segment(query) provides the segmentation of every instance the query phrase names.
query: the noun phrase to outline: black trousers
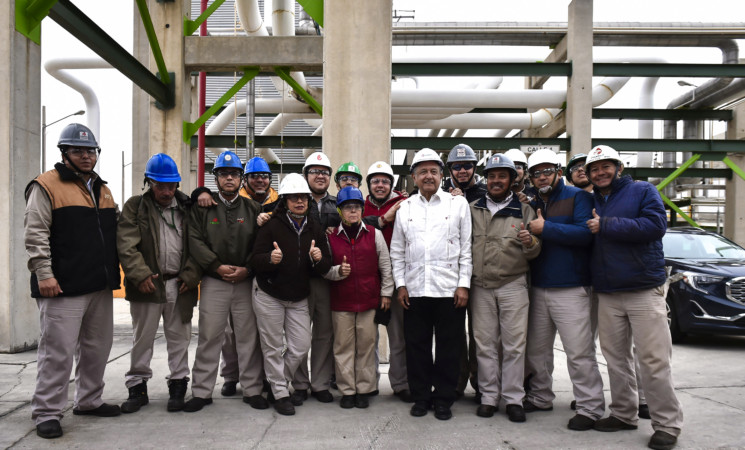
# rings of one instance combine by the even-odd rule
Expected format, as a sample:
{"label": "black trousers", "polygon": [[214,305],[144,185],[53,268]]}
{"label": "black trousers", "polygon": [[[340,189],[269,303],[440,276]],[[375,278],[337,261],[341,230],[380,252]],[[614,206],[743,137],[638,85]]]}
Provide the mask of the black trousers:
{"label": "black trousers", "polygon": [[[415,402],[432,402],[436,405],[450,406],[456,400],[456,389],[459,377],[466,308],[454,308],[454,298],[410,297],[410,306],[404,313],[404,332],[406,343],[406,355],[409,386]],[[433,330],[435,339],[435,355],[433,360],[432,342]]]}

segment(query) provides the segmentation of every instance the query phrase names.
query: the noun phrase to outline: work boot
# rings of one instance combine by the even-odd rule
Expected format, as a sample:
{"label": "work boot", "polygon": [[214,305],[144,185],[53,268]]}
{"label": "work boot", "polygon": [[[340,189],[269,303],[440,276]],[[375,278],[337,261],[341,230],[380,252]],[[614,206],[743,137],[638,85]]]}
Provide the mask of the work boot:
{"label": "work boot", "polygon": [[172,379],[168,380],[169,398],[167,405],[167,412],[175,412],[183,410],[184,404],[184,399],[187,391],[189,378],[186,377],[182,379]]}
{"label": "work boot", "polygon": [[237,391],[236,388],[237,385],[237,381],[233,381],[227,380],[226,381],[225,380],[221,389],[221,395],[225,397],[227,397],[235,395]]}
{"label": "work boot", "polygon": [[132,387],[128,388],[129,392],[129,397],[121,406],[121,411],[125,413],[133,413],[139,411],[141,407],[148,404],[149,400],[147,392],[147,386],[146,381],[142,381],[142,382]]}
{"label": "work boot", "polygon": [[39,423],[36,427],[38,436],[47,439],[52,439],[60,437],[64,434],[63,433],[59,420],[52,419]]}

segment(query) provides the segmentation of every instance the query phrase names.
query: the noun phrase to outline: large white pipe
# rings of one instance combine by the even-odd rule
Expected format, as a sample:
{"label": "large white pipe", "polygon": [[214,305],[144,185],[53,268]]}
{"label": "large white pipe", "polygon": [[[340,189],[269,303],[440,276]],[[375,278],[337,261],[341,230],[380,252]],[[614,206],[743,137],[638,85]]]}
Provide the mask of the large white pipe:
{"label": "large white pipe", "polygon": [[432,128],[449,129],[463,128],[480,129],[508,128],[515,129],[529,129],[541,127],[551,121],[561,109],[547,109],[543,108],[533,113],[499,113],[477,114],[463,114],[438,120],[421,121],[402,119],[397,119],[392,122],[392,128],[401,129],[428,129]]}
{"label": "large white pipe", "polygon": [[[645,78],[640,92],[639,107],[643,109],[650,108],[654,108],[654,94],[659,78],[657,77]],[[654,137],[654,120],[638,120],[638,139],[650,139]],[[637,167],[652,167],[654,152],[637,152]]]}

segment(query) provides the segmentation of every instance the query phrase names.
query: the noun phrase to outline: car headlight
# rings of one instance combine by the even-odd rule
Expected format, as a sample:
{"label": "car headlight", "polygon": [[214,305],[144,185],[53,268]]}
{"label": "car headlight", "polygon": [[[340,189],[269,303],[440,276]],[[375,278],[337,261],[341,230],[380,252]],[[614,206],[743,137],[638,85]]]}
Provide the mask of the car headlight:
{"label": "car headlight", "polygon": [[696,290],[703,293],[709,293],[705,288],[705,287],[722,282],[725,278],[725,277],[686,271],[682,273],[683,277],[683,281]]}

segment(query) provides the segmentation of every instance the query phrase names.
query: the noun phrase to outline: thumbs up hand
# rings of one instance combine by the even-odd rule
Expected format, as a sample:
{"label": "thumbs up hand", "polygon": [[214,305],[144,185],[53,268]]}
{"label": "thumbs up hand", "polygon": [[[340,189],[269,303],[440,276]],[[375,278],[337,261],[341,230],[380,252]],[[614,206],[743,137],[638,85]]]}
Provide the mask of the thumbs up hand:
{"label": "thumbs up hand", "polygon": [[350,264],[347,263],[347,259],[344,255],[342,263],[340,267],[340,274],[345,278],[349,276],[351,272],[351,268]]}
{"label": "thumbs up hand", "polygon": [[536,235],[541,235],[544,227],[545,220],[542,216],[541,210],[537,208],[537,218],[531,221],[529,225],[529,228],[532,233]]}
{"label": "thumbs up hand", "polygon": [[310,257],[314,262],[318,262],[321,260],[322,256],[321,250],[317,247],[315,245],[315,240],[312,240],[309,252]]}
{"label": "thumbs up hand", "polygon": [[518,239],[521,241],[522,245],[529,248],[533,246],[533,237],[530,232],[526,228],[524,223],[520,223],[520,229],[518,232]]}
{"label": "thumbs up hand", "polygon": [[276,241],[272,243],[274,244],[274,249],[271,253],[271,263],[274,264],[279,264],[283,258],[283,254]]}
{"label": "thumbs up hand", "polygon": [[593,234],[597,234],[600,230],[600,216],[597,214],[595,209],[593,208],[592,212],[593,218],[590,219],[586,222],[588,227]]}

